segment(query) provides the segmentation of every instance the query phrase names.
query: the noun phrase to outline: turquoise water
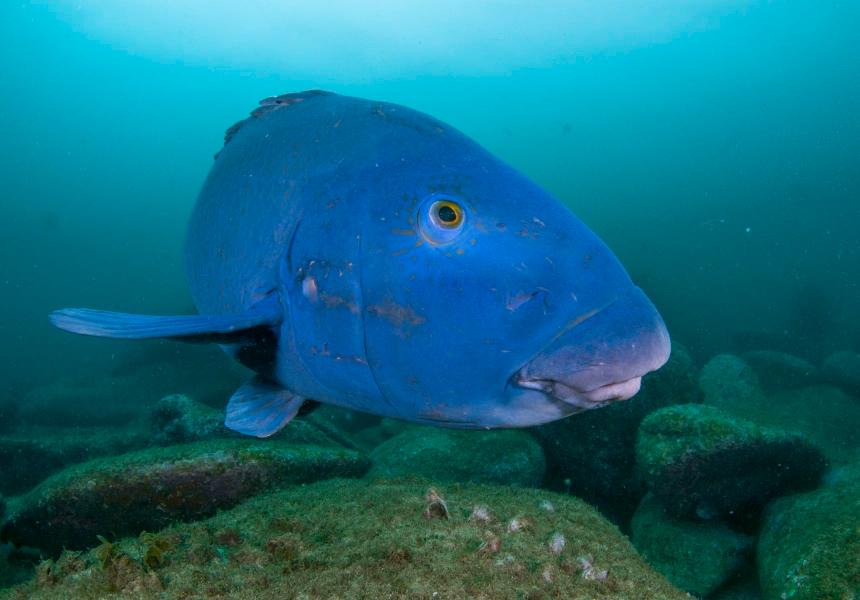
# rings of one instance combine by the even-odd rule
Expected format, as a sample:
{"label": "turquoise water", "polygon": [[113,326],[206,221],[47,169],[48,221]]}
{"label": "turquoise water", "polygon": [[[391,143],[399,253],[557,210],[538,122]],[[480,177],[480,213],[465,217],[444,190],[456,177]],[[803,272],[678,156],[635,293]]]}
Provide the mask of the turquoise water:
{"label": "turquoise water", "polygon": [[[139,363],[151,393],[141,392],[144,404],[169,391],[192,392],[205,379],[211,403],[243,376],[214,350],[152,342],[137,346],[70,336],[49,327],[46,314],[65,305],[154,313],[186,312],[192,307],[183,272],[182,246],[187,218],[225,130],[267,96],[313,88],[399,103],[430,113],[467,133],[553,193],[605,240],[659,308],[675,341],[686,347],[698,367],[720,352],[784,351],[818,365],[834,351],[860,352],[860,246],[857,235],[860,218],[860,4],[827,0],[563,3],[436,3],[424,7],[340,2],[329,10],[273,1],[238,9],[225,2],[5,2],[0,9],[2,93],[0,97],[0,206],[0,308],[0,400],[19,402],[35,389],[58,381],[100,379]],[[172,357],[189,372],[167,377],[157,364]],[[72,413],[88,396],[72,394],[59,413]]]}

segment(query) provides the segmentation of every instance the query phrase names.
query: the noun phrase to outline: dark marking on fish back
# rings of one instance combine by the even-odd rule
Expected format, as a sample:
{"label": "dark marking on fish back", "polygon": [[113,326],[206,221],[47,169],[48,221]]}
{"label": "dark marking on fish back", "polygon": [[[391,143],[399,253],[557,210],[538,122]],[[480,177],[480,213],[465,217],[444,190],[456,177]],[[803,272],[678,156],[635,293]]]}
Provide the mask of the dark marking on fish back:
{"label": "dark marking on fish back", "polygon": [[[268,97],[259,102],[259,106],[252,111],[249,117],[238,122],[233,125],[226,130],[224,138],[224,147],[228,144],[245,123],[253,119],[258,118],[273,111],[310,99],[323,96],[330,96],[334,94],[323,90],[306,90],[306,91],[284,94],[278,96]],[[221,152],[221,150],[213,156],[216,160]]]}

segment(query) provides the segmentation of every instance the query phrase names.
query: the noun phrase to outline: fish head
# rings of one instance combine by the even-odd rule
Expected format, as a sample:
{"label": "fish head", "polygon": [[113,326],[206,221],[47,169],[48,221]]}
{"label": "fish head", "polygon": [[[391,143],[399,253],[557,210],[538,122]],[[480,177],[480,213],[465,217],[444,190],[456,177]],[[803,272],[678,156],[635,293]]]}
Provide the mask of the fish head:
{"label": "fish head", "polygon": [[362,291],[366,313],[365,331],[368,361],[383,395],[410,419],[462,427],[513,427],[534,425],[635,395],[643,375],[667,362],[670,349],[668,332],[656,308],[633,282],[609,248],[567,208],[533,182],[484,151],[461,141],[459,152],[437,147],[420,166],[389,171],[385,195],[396,200],[371,209],[362,242]]}

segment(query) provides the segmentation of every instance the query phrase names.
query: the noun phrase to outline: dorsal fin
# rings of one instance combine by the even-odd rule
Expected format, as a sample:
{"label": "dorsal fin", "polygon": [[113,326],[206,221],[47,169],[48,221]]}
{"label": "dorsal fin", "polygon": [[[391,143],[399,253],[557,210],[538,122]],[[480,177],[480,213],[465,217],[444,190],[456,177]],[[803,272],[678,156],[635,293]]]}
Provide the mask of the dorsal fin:
{"label": "dorsal fin", "polygon": [[[259,106],[252,111],[249,117],[236,123],[226,130],[224,138],[224,145],[225,147],[246,122],[278,109],[316,97],[333,95],[333,93],[322,90],[304,90],[306,91],[284,94],[266,98],[259,102]],[[220,151],[214,155],[217,160]]]}

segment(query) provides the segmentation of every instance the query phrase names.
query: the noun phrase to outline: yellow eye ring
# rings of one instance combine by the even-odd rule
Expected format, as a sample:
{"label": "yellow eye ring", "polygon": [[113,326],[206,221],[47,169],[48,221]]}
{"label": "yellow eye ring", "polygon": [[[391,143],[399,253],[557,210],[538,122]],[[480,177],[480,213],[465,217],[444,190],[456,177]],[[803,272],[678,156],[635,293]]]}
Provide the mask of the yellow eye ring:
{"label": "yellow eye ring", "polygon": [[446,229],[454,229],[460,226],[463,221],[463,212],[461,207],[457,204],[453,202],[445,200],[441,200],[434,203],[430,209],[430,218],[434,225]]}

